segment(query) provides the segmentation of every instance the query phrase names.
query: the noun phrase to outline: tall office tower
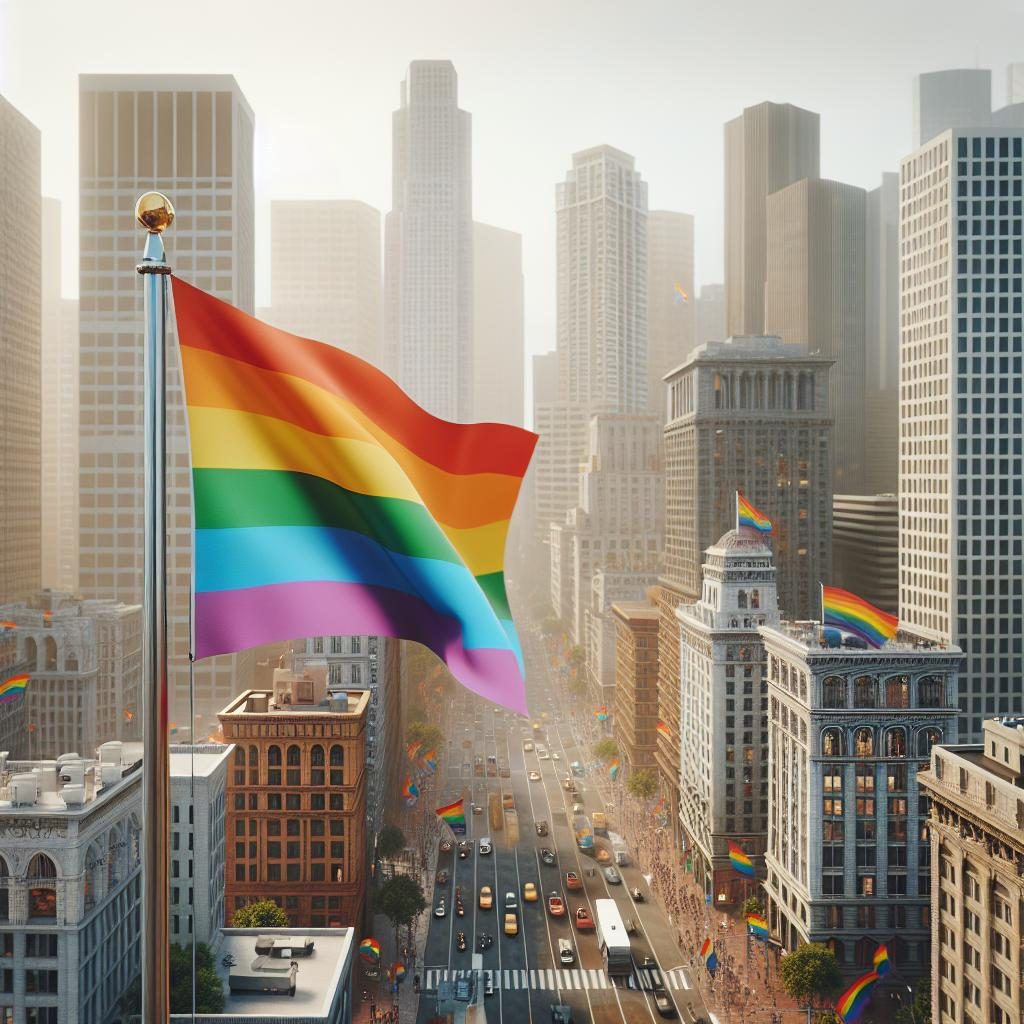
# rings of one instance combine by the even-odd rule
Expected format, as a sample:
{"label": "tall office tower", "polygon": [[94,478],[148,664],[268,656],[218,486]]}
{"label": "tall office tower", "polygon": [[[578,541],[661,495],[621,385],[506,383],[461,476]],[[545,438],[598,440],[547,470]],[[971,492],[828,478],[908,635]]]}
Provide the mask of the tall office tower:
{"label": "tall office tower", "polygon": [[533,430],[540,435],[531,466],[535,481],[535,533],[539,543],[548,543],[552,526],[564,523],[566,515],[578,502],[579,475],[585,452],[588,424],[588,419],[585,408],[572,402],[535,403]]}
{"label": "tall office tower", "polygon": [[197,745],[173,745],[170,752],[171,845],[170,922],[170,942],[189,947],[193,941],[215,946],[224,922],[224,905],[226,846],[226,786],[230,760],[235,750],[233,746],[212,743]]}
{"label": "tall office tower", "polygon": [[866,384],[864,401],[865,421],[865,492],[869,494],[895,493],[898,482],[899,422],[899,260],[898,241],[899,211],[899,179],[896,173],[884,172],[880,185],[866,194],[865,257],[865,320]]}
{"label": "tall office tower", "polygon": [[1007,75],[1007,104],[1015,104],[1024,102],[1024,62],[1017,62],[1008,66]]}
{"label": "tall office tower", "polygon": [[866,193],[862,189],[834,181],[805,179],[769,195],[766,204],[767,277],[764,292],[766,333],[777,335],[787,344],[831,359],[834,363],[829,382],[829,408],[834,422],[833,451],[834,486],[846,493],[863,493],[865,482],[865,207]]}
{"label": "tall office tower", "polygon": [[727,337],[726,326],[725,284],[706,284],[701,287],[696,307],[696,345],[702,345],[710,341],[722,341]]}
{"label": "tall office tower", "polygon": [[42,257],[41,250],[40,132],[14,107],[0,95],[0,362],[4,381],[0,393],[0,603],[24,598],[39,589],[41,562],[41,423],[40,394]]}
{"label": "tall office tower", "polygon": [[451,61],[413,61],[401,88],[400,108],[393,114],[393,171],[392,208],[385,221],[385,367],[417,402],[435,415],[449,420],[468,421],[473,410],[473,256],[471,114],[458,108],[458,79]]}
{"label": "tall office tower", "polygon": [[696,344],[696,299],[694,287],[694,218],[690,214],[659,210],[648,213],[647,319],[648,323],[648,356],[647,411],[665,420],[665,374],[680,365]]}
{"label": "tall office tower", "polygon": [[891,641],[877,650],[822,646],[820,624],[817,620],[760,628],[766,659],[769,704],[765,726],[769,734],[767,785],[769,804],[766,893],[770,930],[789,951],[806,942],[828,943],[847,978],[869,971],[879,942],[886,941],[894,972],[908,981],[927,972],[931,917],[941,911],[932,900],[927,799],[918,786],[919,770],[935,743],[957,742],[957,671],[962,653],[954,646]]}
{"label": "tall office tower", "polygon": [[532,360],[533,399],[534,406],[555,402],[559,399],[558,354],[556,350],[539,355],[533,355]]}
{"label": "tall office tower", "polygon": [[499,422],[521,426],[525,423],[524,392],[524,302],[522,262],[522,236],[514,232],[475,221],[473,225],[473,290],[472,419],[481,422]]}
{"label": "tall office tower", "polygon": [[271,308],[267,311],[269,322],[291,333],[337,346],[375,364],[379,362],[381,326],[381,256],[379,211],[363,202],[345,200],[271,200]]}
{"label": "tall office tower", "polygon": [[766,200],[770,194],[802,179],[816,179],[819,175],[819,114],[789,105],[766,102],[749,108],[725,125],[725,255],[726,335],[759,335],[765,333],[765,303],[764,290],[767,274]]}
{"label": "tall office tower", "polygon": [[582,406],[589,415],[597,412],[644,413],[648,403],[648,235],[647,186],[635,168],[633,157],[609,146],[603,145],[574,154],[572,168],[556,189],[557,227],[557,343],[561,399]]}
{"label": "tall office tower", "polygon": [[[140,603],[143,579],[143,301],[135,270],[145,238],[132,213],[139,194],[156,187],[170,196],[178,216],[164,236],[170,266],[184,279],[249,313],[253,312],[254,264],[253,114],[233,77],[216,75],[84,75],[80,77],[80,442],[79,446],[80,586],[83,595]],[[168,602],[172,716],[183,725],[181,736],[206,735],[206,725],[245,683],[252,663],[251,651],[195,663],[195,721],[189,723],[189,616],[192,552],[191,484],[180,372],[173,333],[170,329],[168,368]]]}
{"label": "tall office tower", "polygon": [[973,746],[933,746],[930,769],[918,773],[922,801],[930,800],[930,821],[932,898],[941,911],[931,917],[932,1020],[939,1024],[951,1024],[962,1019],[1008,1022],[1018,1019],[1024,1000],[1024,985],[1020,974],[1021,926],[1024,903],[1024,719],[987,719],[983,726],[983,741]]}
{"label": "tall office tower", "polygon": [[966,660],[960,678],[961,733],[972,743],[980,739],[983,716],[1024,713],[1021,592],[1024,563],[1021,552],[1020,489],[1024,424],[1019,393],[1022,370],[1022,205],[1024,133],[983,129],[945,132],[902,161],[900,196],[901,280],[900,525],[900,617],[903,627],[921,637],[962,647]]}
{"label": "tall office tower", "polygon": [[894,493],[867,495],[853,495],[835,494],[833,500],[833,572],[831,582],[850,591],[891,614],[898,614],[899,576],[898,537],[899,533],[898,500]]}
{"label": "tall office tower", "polygon": [[12,761],[0,753],[0,787],[11,796],[0,805],[0,877],[0,915],[4,923],[4,994],[0,997],[7,1020],[59,1024],[87,1024],[119,1018],[120,1000],[138,974],[140,962],[142,881],[140,860],[142,805],[142,745],[111,742],[99,748],[96,759],[69,752],[61,761]]}
{"label": "tall office tower", "polygon": [[[271,899],[285,910],[292,925],[299,927],[349,927],[362,922],[367,881],[365,732],[369,691],[327,692],[325,672],[312,672],[299,676],[278,668],[271,691],[246,690],[223,709],[219,716],[225,741],[236,745],[228,780],[226,825],[228,837],[224,904],[227,923],[238,908],[259,899]],[[236,843],[234,836],[247,835],[247,844]]]}
{"label": "tall office tower", "polygon": [[706,551],[700,601],[679,607],[676,613],[680,632],[680,823],[694,866],[694,875],[711,906],[736,905],[747,895],[748,883],[732,868],[728,851],[729,840],[738,843],[754,863],[761,878],[768,819],[768,760],[766,659],[758,627],[779,624],[772,552],[758,533],[748,528],[730,530]]}
{"label": "tall office tower", "polygon": [[41,586],[74,593],[78,585],[77,553],[78,539],[78,301],[61,299],[60,253],[61,205],[56,199],[43,198],[42,349],[41,392],[42,425],[41,444]]}
{"label": "tall office tower", "polygon": [[944,130],[977,128],[989,125],[992,111],[992,92],[991,71],[987,69],[950,69],[917,75],[913,84],[913,149],[919,149]]}
{"label": "tall office tower", "polygon": [[617,742],[627,771],[654,768],[658,717],[657,685],[658,679],[658,644],[659,616],[657,610],[646,601],[621,601],[611,605],[616,628],[615,651],[613,735]]}

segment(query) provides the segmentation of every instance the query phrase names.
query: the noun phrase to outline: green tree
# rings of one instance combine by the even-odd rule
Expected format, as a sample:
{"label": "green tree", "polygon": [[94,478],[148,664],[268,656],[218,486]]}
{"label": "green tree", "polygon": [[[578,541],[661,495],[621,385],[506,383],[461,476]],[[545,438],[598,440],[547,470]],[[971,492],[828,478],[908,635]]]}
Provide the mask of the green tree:
{"label": "green tree", "polygon": [[751,914],[760,914],[762,911],[762,906],[760,898],[756,896],[750,896],[744,901],[743,908],[744,917]]}
{"label": "green tree", "polygon": [[406,838],[402,830],[394,825],[387,825],[382,828],[377,841],[377,852],[379,857],[384,860],[390,860],[402,852],[406,846]]}
{"label": "green tree", "polygon": [[825,1010],[818,1018],[818,1024],[842,1024],[841,1020],[833,1010]]}
{"label": "green tree", "polygon": [[915,984],[913,998],[909,1005],[902,1006],[896,1013],[896,1024],[931,1024],[931,978],[929,974],[919,978]]}
{"label": "green tree", "polygon": [[407,744],[420,743],[423,751],[439,748],[443,745],[445,737],[441,730],[434,724],[420,720],[409,721],[406,732],[406,738]]}
{"label": "green tree", "polygon": [[211,952],[205,944],[198,943],[195,948],[195,973],[193,977],[193,953],[191,947],[171,945],[169,952],[170,1013],[189,1014],[192,1009],[192,980],[194,976],[196,1012],[214,1014],[223,1012],[225,1002],[221,980],[215,969]]}
{"label": "green tree", "polygon": [[606,736],[595,742],[592,748],[593,755],[603,761],[608,761],[618,755],[618,747],[616,741],[610,737]]}
{"label": "green tree", "polygon": [[289,921],[285,911],[272,900],[265,899],[256,901],[235,910],[232,919],[232,927],[239,928],[289,928]]}
{"label": "green tree", "polygon": [[633,772],[628,779],[626,787],[629,794],[641,800],[648,800],[655,795],[658,789],[658,779],[650,769],[642,768]]}
{"label": "green tree", "polygon": [[388,917],[394,927],[396,951],[399,945],[399,928],[403,925],[410,929],[413,922],[427,907],[426,899],[418,882],[405,875],[396,875],[380,886],[376,901],[376,909]]}
{"label": "green tree", "polygon": [[823,998],[837,991],[842,983],[842,977],[833,952],[822,944],[806,943],[799,946],[780,961],[779,969],[784,988],[791,997],[802,1003],[813,1006],[816,999]]}

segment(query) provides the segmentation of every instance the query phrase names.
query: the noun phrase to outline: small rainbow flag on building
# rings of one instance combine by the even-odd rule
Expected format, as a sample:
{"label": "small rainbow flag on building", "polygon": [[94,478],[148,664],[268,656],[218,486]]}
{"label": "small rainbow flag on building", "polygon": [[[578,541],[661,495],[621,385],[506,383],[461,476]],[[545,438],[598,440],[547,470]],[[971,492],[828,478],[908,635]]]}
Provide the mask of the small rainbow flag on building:
{"label": "small rainbow flag on building", "polygon": [[407,970],[405,966],[402,962],[397,962],[392,966],[391,977],[397,983],[402,982],[406,976]]}
{"label": "small rainbow flag on building", "polygon": [[714,976],[718,962],[713,943],[710,937],[706,937],[701,947],[699,954],[709,975]]}
{"label": "small rainbow flag on building", "polygon": [[594,709],[594,714],[598,721],[604,722],[609,717],[608,708],[604,704]]}
{"label": "small rainbow flag on building", "polygon": [[891,970],[891,963],[886,945],[882,944],[876,950],[873,957],[873,963],[875,971],[880,977],[887,973]]}
{"label": "small rainbow flag on building", "polygon": [[176,735],[178,731],[178,726],[176,722],[171,722],[169,725],[169,735]]}
{"label": "small rainbow flag on building", "polygon": [[840,997],[835,1006],[836,1015],[846,1024],[853,1024],[860,1017],[870,1000],[872,988],[879,979],[879,974],[873,970],[858,978]]}
{"label": "small rainbow flag on building", "polygon": [[460,684],[488,700],[523,714],[527,713],[522,653],[506,594],[504,555],[510,520],[538,435],[508,424],[448,422],[431,415],[377,368],[338,347],[292,335],[265,324],[178,278],[171,279],[187,408],[194,504],[194,589],[195,655],[197,659],[312,635],[367,634],[417,641],[437,653]]}
{"label": "small rainbow flag on building", "polygon": [[728,844],[729,858],[733,869],[743,876],[754,878],[756,873],[751,860],[739,845],[731,841]]}
{"label": "small rainbow flag on building", "polygon": [[419,761],[420,766],[426,771],[432,773],[436,771],[437,763],[437,755],[435,750],[430,750],[422,755]]}
{"label": "small rainbow flag on building", "polygon": [[134,713],[129,709],[124,707],[123,712],[124,721],[131,722],[134,717]]}
{"label": "small rainbow flag on building", "polygon": [[466,832],[466,821],[464,809],[464,797],[450,804],[436,809],[436,813],[449,827],[456,836],[464,836]]}
{"label": "small rainbow flag on building", "polygon": [[378,962],[380,958],[381,947],[378,941],[371,937],[362,939],[359,945],[359,955],[365,961],[372,964]]}
{"label": "small rainbow flag on building", "polygon": [[23,697],[24,697],[30,677],[29,673],[10,676],[0,684],[0,705],[11,703]]}
{"label": "small rainbow flag on building", "polygon": [[8,629],[12,629],[17,628],[17,624],[13,621],[9,620],[2,620],[0,623],[0,627]]}
{"label": "small rainbow flag on building", "polygon": [[616,780],[620,771],[621,763],[620,758],[616,757],[612,759],[609,765],[609,774],[612,781]]}
{"label": "small rainbow flag on building", "polygon": [[407,806],[411,807],[415,805],[419,796],[419,790],[412,778],[407,773],[402,789],[403,798]]}
{"label": "small rainbow flag on building", "polygon": [[689,295],[680,283],[674,281],[673,288],[673,300],[675,304],[685,303],[689,303],[690,299]]}
{"label": "small rainbow flag on building", "polygon": [[767,941],[770,935],[769,925],[767,920],[763,915],[757,914],[748,914],[746,919],[751,934],[756,938]]}
{"label": "small rainbow flag on building", "polygon": [[898,618],[881,610],[859,597],[839,587],[822,585],[822,624],[825,628],[830,626],[858,637],[874,648],[881,648],[888,640],[895,638],[898,628]]}
{"label": "small rainbow flag on building", "polygon": [[668,725],[664,721],[659,719],[656,726],[656,732],[661,736],[667,738],[671,738],[671,732]]}
{"label": "small rainbow flag on building", "polygon": [[762,533],[772,532],[773,526],[771,519],[759,511],[740,491],[736,491],[736,528],[746,527]]}

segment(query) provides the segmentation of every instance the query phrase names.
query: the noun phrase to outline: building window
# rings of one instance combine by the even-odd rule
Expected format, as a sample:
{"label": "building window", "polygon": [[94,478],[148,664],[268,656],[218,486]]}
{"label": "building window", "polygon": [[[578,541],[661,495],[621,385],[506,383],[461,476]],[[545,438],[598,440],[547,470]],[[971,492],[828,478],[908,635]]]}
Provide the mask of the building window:
{"label": "building window", "polygon": [[887,757],[905,757],[907,752],[906,741],[906,730],[901,727],[894,727],[887,730],[885,734],[885,753]]}
{"label": "building window", "polygon": [[874,756],[874,737],[872,729],[865,727],[861,727],[856,730],[854,736],[854,752],[856,756]]}
{"label": "building window", "polygon": [[877,680],[870,676],[860,676],[855,679],[854,687],[855,695],[854,706],[860,708],[875,708],[877,701]]}
{"label": "building window", "polygon": [[921,678],[918,684],[918,706],[926,708],[939,708],[944,706],[945,679],[940,676],[930,675]]}
{"label": "building window", "polygon": [[301,766],[301,752],[299,747],[293,744],[288,747],[287,754],[287,765],[290,767],[297,767]]}
{"label": "building window", "polygon": [[845,677],[829,676],[823,680],[823,708],[846,708],[847,702],[847,686]]}
{"label": "building window", "polygon": [[855,775],[856,791],[858,794],[867,793],[873,793],[875,789],[875,772],[873,764],[857,763],[855,770]]}
{"label": "building window", "polygon": [[838,728],[825,728],[822,733],[822,754],[825,756],[845,756],[842,730]]}
{"label": "building window", "polygon": [[844,876],[841,874],[822,874],[822,892],[824,896],[840,896],[844,895]]}
{"label": "building window", "polygon": [[910,684],[909,675],[891,676],[885,681],[886,701],[886,707],[904,709],[910,707]]}
{"label": "building window", "polygon": [[942,741],[942,737],[941,730],[933,728],[928,728],[917,731],[917,756],[922,757],[929,757],[932,746]]}

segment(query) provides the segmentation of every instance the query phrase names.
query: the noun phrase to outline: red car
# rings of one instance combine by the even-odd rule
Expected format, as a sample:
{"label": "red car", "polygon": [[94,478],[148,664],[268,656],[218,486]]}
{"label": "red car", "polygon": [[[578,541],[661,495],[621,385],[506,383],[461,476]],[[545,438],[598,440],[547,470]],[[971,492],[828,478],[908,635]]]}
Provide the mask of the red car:
{"label": "red car", "polygon": [[582,881],[576,873],[572,871],[566,872],[566,888],[571,891],[576,891],[581,890],[584,888]]}
{"label": "red car", "polygon": [[551,893],[548,898],[548,910],[552,917],[560,917],[565,916],[565,905],[561,896],[556,893]]}
{"label": "red car", "polygon": [[594,922],[586,907],[579,907],[575,913],[575,922],[577,930],[582,931],[593,931],[595,928]]}

